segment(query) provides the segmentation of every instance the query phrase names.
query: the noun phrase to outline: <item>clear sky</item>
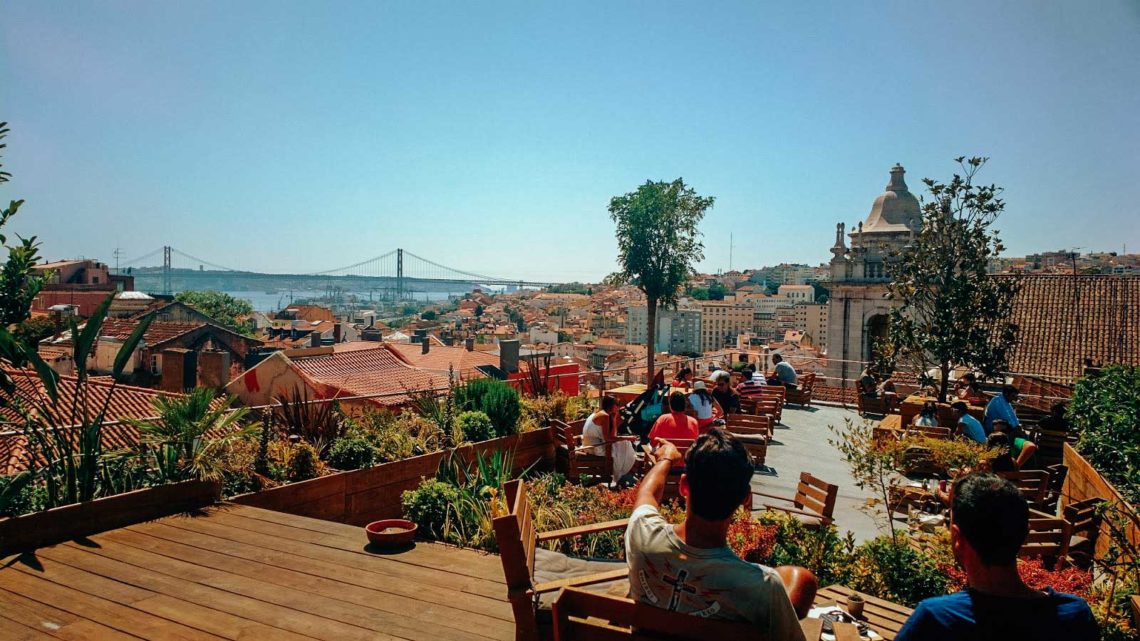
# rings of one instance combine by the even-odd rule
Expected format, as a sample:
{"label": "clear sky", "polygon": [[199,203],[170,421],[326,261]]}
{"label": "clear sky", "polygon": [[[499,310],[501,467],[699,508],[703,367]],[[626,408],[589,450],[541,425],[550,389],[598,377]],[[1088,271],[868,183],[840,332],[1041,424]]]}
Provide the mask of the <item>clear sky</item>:
{"label": "clear sky", "polygon": [[86,256],[109,261],[116,245],[130,258],[167,244],[216,263],[266,271],[315,271],[338,267],[401,247],[456,268],[511,278],[595,281],[614,269],[616,248],[606,207],[610,198],[647,180],[679,177],[717,201],[704,222],[707,271],[728,267],[729,232],[734,233],[736,268],[827,260],[836,222],[862,221],[896,161],[904,164],[914,192],[924,176],[949,179],[955,155],[992,156],[982,178],[1006,187],[1007,210],[999,225],[1012,255],[1061,248],[1140,251],[1140,1],[1102,0],[1094,3],[972,0],[936,3],[788,2],[479,2],[91,1],[7,0],[0,8],[0,118],[11,125],[4,165],[14,176],[0,197],[28,199],[13,230],[40,235],[47,258]]}

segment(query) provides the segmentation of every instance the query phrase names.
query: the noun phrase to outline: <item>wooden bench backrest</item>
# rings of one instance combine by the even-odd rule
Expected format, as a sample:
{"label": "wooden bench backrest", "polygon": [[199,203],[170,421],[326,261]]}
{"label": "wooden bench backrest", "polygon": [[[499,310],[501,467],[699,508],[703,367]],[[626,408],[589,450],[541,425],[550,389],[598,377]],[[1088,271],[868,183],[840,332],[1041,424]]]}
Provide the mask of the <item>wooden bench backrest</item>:
{"label": "wooden bench backrest", "polygon": [[1064,559],[1068,553],[1069,541],[1068,528],[1064,519],[1058,518],[1031,518],[1029,520],[1029,532],[1025,542],[1019,551],[1018,556],[1024,558],[1044,557],[1056,560]]}
{"label": "wooden bench backrest", "polygon": [[811,393],[816,379],[816,374],[812,372],[808,372],[798,379],[800,393]]}
{"label": "wooden bench backrest", "polygon": [[723,621],[670,611],[624,598],[567,587],[561,593],[553,606],[555,641],[605,641],[641,639],[667,639],[679,641],[714,639],[721,641],[765,641],[768,637],[751,624]]}
{"label": "wooden bench backrest", "polygon": [[795,507],[817,513],[828,519],[832,519],[838,492],[838,486],[826,482],[806,472],[801,472],[794,501]]}
{"label": "wooden bench backrest", "polygon": [[1093,541],[1099,533],[1101,517],[1097,507],[1105,501],[1099,497],[1095,497],[1070,504],[1063,509],[1063,519],[1068,523],[1070,535],[1082,536]]}
{"label": "wooden bench backrest", "polygon": [[1050,477],[1049,473],[1043,470],[1020,470],[1022,471],[1001,472],[997,474],[1014,484],[1021,492],[1025,499],[1032,505],[1039,505],[1044,501],[1048,493]]}
{"label": "wooden bench backrest", "polygon": [[[577,482],[584,476],[608,482],[612,476],[612,443],[602,446],[606,454],[598,455],[580,451],[579,438],[582,431],[582,425],[568,424],[553,418],[549,423],[553,429],[556,448],[556,464],[571,482]],[[585,423],[584,418],[581,423]]]}
{"label": "wooden bench backrest", "polygon": [[508,513],[493,520],[493,526],[509,593],[529,590],[533,585],[534,557],[537,538],[530,506],[526,493],[525,484],[522,480],[516,479],[504,484],[504,492]]}
{"label": "wooden bench backrest", "polygon": [[951,428],[938,426],[937,427],[912,425],[905,428],[907,432],[931,438],[948,439],[951,434]]}
{"label": "wooden bench backrest", "polygon": [[753,430],[761,430],[770,437],[773,433],[773,417],[766,415],[753,415],[731,414],[726,417],[726,426],[730,432],[743,427],[742,433],[761,433]]}

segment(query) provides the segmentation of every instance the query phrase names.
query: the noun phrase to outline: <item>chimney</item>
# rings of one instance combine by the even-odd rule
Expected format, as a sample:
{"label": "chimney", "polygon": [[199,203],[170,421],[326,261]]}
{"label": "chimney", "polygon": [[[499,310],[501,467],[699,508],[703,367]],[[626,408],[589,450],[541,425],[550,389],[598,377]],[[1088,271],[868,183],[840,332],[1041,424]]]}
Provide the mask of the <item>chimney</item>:
{"label": "chimney", "polygon": [[519,371],[520,342],[517,338],[508,340],[499,340],[500,364],[500,369],[506,374],[510,374]]}
{"label": "chimney", "polygon": [[425,355],[429,353],[430,349],[430,339],[426,336],[421,339],[421,354]]}
{"label": "chimney", "polygon": [[196,386],[197,360],[197,353],[189,349],[177,348],[169,348],[162,351],[161,389],[164,391],[181,393]]}
{"label": "chimney", "polygon": [[229,380],[230,364],[230,353],[223,350],[207,350],[199,353],[199,381],[201,386],[217,389],[223,389]]}
{"label": "chimney", "polygon": [[310,332],[309,339],[310,347],[319,347],[322,345],[321,338],[321,333],[317,331]]}
{"label": "chimney", "polygon": [[464,344],[466,351],[474,351],[475,340],[472,336],[465,339]]}
{"label": "chimney", "polygon": [[343,336],[343,328],[342,323],[334,323],[333,333],[333,337],[334,343],[338,344],[342,342]]}

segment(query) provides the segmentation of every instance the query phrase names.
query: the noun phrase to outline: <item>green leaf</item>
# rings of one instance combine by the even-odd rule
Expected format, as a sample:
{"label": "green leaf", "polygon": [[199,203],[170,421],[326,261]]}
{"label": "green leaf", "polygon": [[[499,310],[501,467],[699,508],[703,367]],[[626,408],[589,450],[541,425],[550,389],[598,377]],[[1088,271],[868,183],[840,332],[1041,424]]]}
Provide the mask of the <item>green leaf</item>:
{"label": "green leaf", "polygon": [[31,471],[25,470],[13,478],[4,488],[0,495],[0,514],[6,513],[8,509],[17,498],[24,488],[28,486],[35,476]]}
{"label": "green leaf", "polygon": [[39,355],[33,346],[24,346],[25,352],[27,358],[31,363],[44,387],[46,394],[53,404],[58,402],[58,375]]}
{"label": "green leaf", "polygon": [[86,365],[88,356],[98,336],[110,305],[114,297],[113,293],[108,295],[91,316],[77,338],[73,332],[74,348],[74,359],[79,379],[82,380],[86,378],[87,369]]}
{"label": "green leaf", "polygon": [[140,320],[140,321],[127,339],[120,348],[115,358],[113,369],[113,377],[118,380],[124,368],[149,326],[154,317],[153,315],[149,315]]}

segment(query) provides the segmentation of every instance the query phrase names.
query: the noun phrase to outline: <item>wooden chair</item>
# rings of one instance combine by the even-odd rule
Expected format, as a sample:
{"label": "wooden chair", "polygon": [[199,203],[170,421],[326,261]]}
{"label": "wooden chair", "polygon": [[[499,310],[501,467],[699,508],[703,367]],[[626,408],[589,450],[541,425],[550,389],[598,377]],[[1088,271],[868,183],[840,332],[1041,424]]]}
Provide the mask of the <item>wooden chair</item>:
{"label": "wooden chair", "polygon": [[999,476],[1008,480],[1015,485],[1032,508],[1047,511],[1050,474],[1044,470],[1019,470],[1021,471],[1003,472],[998,473]]}
{"label": "wooden chair", "polygon": [[1067,476],[1068,467],[1062,464],[1059,463],[1045,466],[1045,470],[1048,474],[1048,487],[1044,501],[1044,505],[1050,513],[1055,512],[1056,507],[1063,492],[1064,483]]}
{"label": "wooden chair", "polygon": [[1022,558],[1041,558],[1046,565],[1056,567],[1058,563],[1063,563],[1068,556],[1069,540],[1067,524],[1063,518],[1049,517],[1039,512],[1030,511],[1029,531],[1026,541],[1018,552],[1018,556]]}
{"label": "wooden chair", "polygon": [[1063,460],[1063,448],[1069,436],[1069,432],[1037,428],[1030,438],[1037,446],[1036,456],[1042,465],[1047,465],[1059,463]]}
{"label": "wooden chair", "polygon": [[597,446],[581,446],[581,428],[576,434],[573,426],[556,419],[549,422],[554,431],[556,469],[563,472],[569,481],[576,484],[587,478],[596,482],[610,483],[613,479],[613,442],[607,442],[601,445],[605,454],[600,456],[592,453]]}
{"label": "wooden chair", "polygon": [[768,416],[737,415],[728,415],[724,429],[735,437],[744,445],[750,456],[754,467],[761,467],[765,466],[767,448],[773,432],[772,418]]}
{"label": "wooden chair", "polygon": [[629,578],[625,563],[615,564],[612,570],[538,583],[535,578],[535,566],[536,548],[538,543],[605,531],[625,528],[628,523],[627,519],[540,533],[536,532],[524,482],[520,480],[512,480],[504,485],[504,493],[507,504],[507,513],[493,519],[493,526],[506,581],[508,596],[516,622],[516,641],[535,641],[539,635],[539,599],[544,595],[552,595],[564,587],[597,585]]}
{"label": "wooden chair", "polygon": [[1102,517],[1098,507],[1105,501],[1099,497],[1095,497],[1067,505],[1063,511],[1063,518],[1066,524],[1066,534],[1069,546],[1069,553],[1068,560],[1075,565],[1086,568],[1091,565],[1096,545],[1096,541],[1100,531]]}
{"label": "wooden chair", "polygon": [[828,483],[806,472],[801,472],[795,496],[791,499],[755,491],[751,492],[755,495],[792,503],[793,508],[765,503],[765,508],[783,511],[794,515],[809,527],[820,527],[828,525],[834,522],[833,515],[839,487],[840,486]]}
{"label": "wooden chair", "polygon": [[760,399],[770,404],[774,402],[774,411],[772,415],[776,423],[782,422],[782,411],[786,401],[786,389],[783,385],[777,386],[768,385],[761,388],[760,395]]}
{"label": "wooden chair", "polygon": [[786,391],[786,402],[796,404],[802,406],[807,406],[811,404],[813,391],[816,375],[810,372],[799,377],[797,387],[793,389],[789,387]]}
{"label": "wooden chair", "polygon": [[[554,641],[626,641],[634,639],[666,639],[674,641],[703,641],[710,638],[719,641],[763,641],[769,638],[751,624],[723,621],[670,611],[626,598],[593,593],[573,588],[564,589],[554,604]],[[806,621],[805,631],[819,626]],[[814,636],[807,637],[813,641],[819,640],[819,632],[816,628]]]}
{"label": "wooden chair", "polygon": [[858,414],[862,416],[869,414],[885,416],[898,411],[894,404],[897,399],[897,395],[887,395],[879,393],[873,398],[864,396],[857,380],[854,384],[857,407]]}

